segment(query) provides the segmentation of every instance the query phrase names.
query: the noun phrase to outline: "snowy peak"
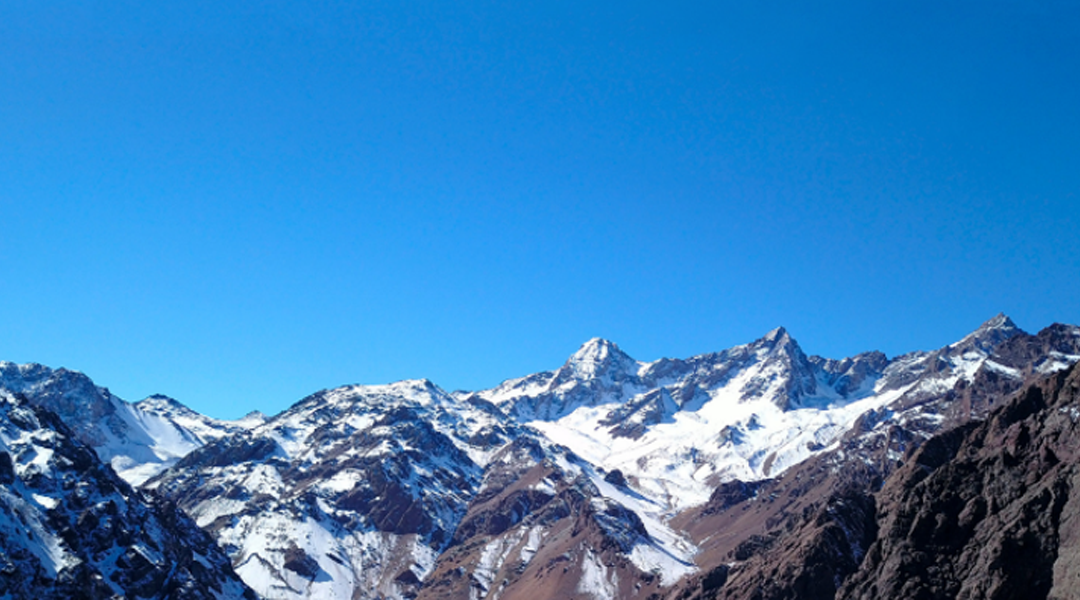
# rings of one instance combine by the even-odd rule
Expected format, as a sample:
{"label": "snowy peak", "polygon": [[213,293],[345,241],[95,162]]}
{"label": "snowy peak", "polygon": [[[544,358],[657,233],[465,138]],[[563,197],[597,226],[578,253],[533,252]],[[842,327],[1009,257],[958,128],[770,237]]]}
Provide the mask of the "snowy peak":
{"label": "snowy peak", "polygon": [[103,433],[91,429],[105,424],[112,433],[118,433],[123,430],[123,424],[115,417],[116,409],[111,395],[106,389],[97,387],[85,374],[63,368],[54,370],[39,364],[33,363],[21,365],[8,362],[0,362],[0,387],[15,393],[24,394],[36,404],[56,413],[70,423],[83,441],[88,443],[101,442]]}
{"label": "snowy peak", "polygon": [[806,362],[806,356],[797,342],[784,327],[777,327],[749,345],[752,350],[760,357],[783,357],[796,362]]}
{"label": "snowy peak", "polygon": [[593,338],[581,346],[568,360],[563,368],[569,370],[575,378],[583,379],[623,375],[636,373],[639,364],[624,352],[613,342],[599,338]]}
{"label": "snowy peak", "polygon": [[568,362],[572,363],[586,361],[603,361],[608,355],[615,354],[622,354],[622,352],[614,342],[598,337],[594,337],[583,343],[581,347],[569,358]]}
{"label": "snowy peak", "polygon": [[504,412],[520,421],[549,420],[561,418],[584,406],[590,407],[612,402],[622,402],[647,389],[640,375],[647,365],[633,359],[612,342],[597,337],[583,344],[557,371],[540,373],[523,378],[507,381],[494,389],[477,392],[475,396],[499,406]]}
{"label": "snowy peak", "polygon": [[178,414],[191,415],[198,414],[177,400],[165,395],[159,394],[154,394],[138,402],[134,403],[135,407],[144,412],[160,414]]}
{"label": "snowy peak", "polygon": [[273,427],[284,422],[325,422],[328,415],[359,415],[384,413],[397,408],[406,407],[417,414],[432,415],[452,411],[459,405],[459,401],[427,379],[411,379],[380,385],[348,385],[320,391],[304,398],[282,413],[265,421],[266,427]]}
{"label": "snowy peak", "polygon": [[790,339],[787,331],[782,325],[770,331],[759,340],[764,342],[773,343],[785,338]]}
{"label": "snowy peak", "polygon": [[956,351],[961,353],[972,350],[988,354],[992,352],[1000,344],[1008,339],[1024,332],[1004,313],[1000,313],[985,322],[977,329],[959,341],[949,346],[949,350]]}
{"label": "snowy peak", "polygon": [[134,404],[122,400],[96,384],[83,373],[62,368],[54,370],[38,364],[20,365],[3,361],[0,365],[0,388],[23,396],[32,404],[57,414],[72,430],[77,439],[93,449],[102,461],[108,463],[130,484],[137,485],[168,467],[190,451],[227,433],[255,425],[257,421],[241,422],[219,421],[199,414],[173,399],[158,394]]}
{"label": "snowy peak", "polygon": [[760,375],[753,377],[744,388],[744,395],[749,398],[765,395],[772,389],[775,396],[773,401],[783,410],[798,407],[803,399],[814,395],[817,391],[815,372],[814,367],[797,343],[783,327],[778,327],[750,345],[756,356]]}
{"label": "snowy peak", "polygon": [[1008,316],[1000,312],[999,313],[984,323],[979,327],[979,331],[995,329],[1001,329],[1014,330],[1018,329],[1014,322]]}

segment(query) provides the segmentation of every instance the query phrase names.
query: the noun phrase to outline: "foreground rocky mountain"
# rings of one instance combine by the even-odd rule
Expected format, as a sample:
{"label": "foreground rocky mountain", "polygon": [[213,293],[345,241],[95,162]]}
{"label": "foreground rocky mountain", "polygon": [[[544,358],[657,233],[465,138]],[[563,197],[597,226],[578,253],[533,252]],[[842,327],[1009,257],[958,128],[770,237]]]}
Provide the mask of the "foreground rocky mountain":
{"label": "foreground rocky mountain", "polygon": [[[1031,336],[1000,314],[961,340],[938,350],[889,358],[875,351],[837,360],[807,355],[782,327],[749,344],[698,357],[639,362],[607,340],[591,339],[559,369],[505,382],[490,390],[448,394],[424,379],[381,386],[348,386],[316,393],[274,418],[227,423],[202,417],[163,397],[130,405],[93,386],[22,384],[32,402],[59,406],[88,401],[105,415],[81,433],[130,480],[175,501],[217,540],[242,578],[264,598],[831,598],[864,568],[886,525],[883,492],[934,436],[983,421],[1023,385],[1064,372],[1080,359],[1080,328],[1058,324]],[[187,451],[163,453],[162,431],[186,431]],[[132,445],[152,453],[154,461],[138,464]],[[115,429],[137,442],[117,450]],[[51,373],[56,382],[77,377],[61,370]],[[22,382],[49,380],[20,374]]]}
{"label": "foreground rocky mountain", "polygon": [[997,599],[1020,598],[1080,598],[1080,491],[1080,367],[1074,367],[1031,384],[984,421],[965,424],[923,444],[877,493],[877,534],[857,572],[842,585],[838,598],[862,599],[897,597],[917,599],[943,597]]}
{"label": "foreground rocky mountain", "polygon": [[236,576],[226,556],[206,533],[170,502],[155,499],[132,489],[82,443],[56,415],[0,389],[0,595],[6,598],[68,598],[255,599],[254,595]]}

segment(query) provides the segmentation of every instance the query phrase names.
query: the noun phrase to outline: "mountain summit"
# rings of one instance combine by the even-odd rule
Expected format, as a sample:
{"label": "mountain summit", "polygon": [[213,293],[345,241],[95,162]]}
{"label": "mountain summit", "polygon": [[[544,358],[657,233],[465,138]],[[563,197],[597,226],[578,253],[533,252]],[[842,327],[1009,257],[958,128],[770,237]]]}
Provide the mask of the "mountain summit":
{"label": "mountain summit", "polygon": [[599,338],[592,338],[584,344],[567,360],[565,367],[569,372],[567,377],[571,376],[578,379],[594,379],[607,378],[611,380],[636,374],[638,363],[624,352],[613,342]]}

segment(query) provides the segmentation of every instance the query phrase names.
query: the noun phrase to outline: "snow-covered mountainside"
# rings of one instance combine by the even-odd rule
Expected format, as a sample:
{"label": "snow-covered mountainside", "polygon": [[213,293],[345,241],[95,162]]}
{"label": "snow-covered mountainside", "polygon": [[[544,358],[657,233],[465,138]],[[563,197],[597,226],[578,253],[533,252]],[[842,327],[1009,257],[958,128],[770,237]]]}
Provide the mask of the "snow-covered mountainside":
{"label": "snow-covered mountainside", "polygon": [[203,416],[164,396],[153,396],[136,403],[129,403],[115,396],[106,388],[96,386],[85,374],[61,368],[56,370],[37,364],[17,364],[0,361],[0,388],[25,397],[32,403],[58,414],[69,426],[80,441],[93,448],[103,461],[110,464],[129,483],[137,485],[168,467],[197,447],[228,434],[256,425],[262,421],[261,415],[255,414],[238,421],[223,421]]}
{"label": "snow-covered mountainside", "polygon": [[221,542],[241,576],[264,598],[351,598],[402,597],[413,593],[451,539],[479,485],[491,456],[520,432],[492,406],[484,402],[460,403],[426,380],[371,387],[352,386],[316,393],[252,430],[234,434],[196,450],[147,485],[174,499]]}
{"label": "snow-covered mountainside", "polygon": [[[663,359],[649,363],[634,361],[609,341],[591,339],[558,370],[509,381],[493,389],[460,397],[485,399],[596,465],[621,472],[638,491],[667,505],[673,511],[704,503],[719,483],[735,479],[753,481],[776,476],[813,455],[835,446],[863,414],[889,407],[911,407],[950,390],[962,381],[970,381],[998,344],[1021,332],[1006,316],[1000,314],[960,341],[934,352],[916,352],[890,360],[876,351],[841,360],[808,357],[782,327],[754,342],[721,352],[679,360]],[[940,419],[941,415],[920,413],[919,418]]]}
{"label": "snow-covered mountainside", "polygon": [[91,450],[75,439],[70,429],[53,414],[0,389],[0,596],[7,598],[128,598],[255,599],[254,595],[235,575],[226,557],[212,540],[171,503],[155,500],[134,490],[99,460]]}
{"label": "snow-covered mountainside", "polygon": [[[1055,324],[1034,335],[1018,332],[1003,337],[998,318],[965,339],[933,353],[912,355],[928,368],[915,370],[916,380],[905,376],[898,383],[912,388],[893,403],[864,413],[831,449],[818,453],[774,478],[752,482],[731,481],[715,489],[708,502],[685,511],[669,523],[688,534],[699,547],[697,561],[702,570],[679,584],[669,597],[687,600],[756,598],[763,600],[799,597],[833,598],[849,576],[873,583],[874,575],[857,574],[868,565],[883,566],[879,558],[868,556],[880,538],[920,540],[913,545],[926,561],[958,566],[958,572],[908,571],[906,558],[887,560],[901,579],[924,577],[937,581],[963,578],[973,562],[955,553],[939,554],[940,546],[918,546],[928,539],[938,539],[951,546],[988,514],[976,504],[955,506],[963,523],[932,511],[922,524],[886,522],[881,508],[896,502],[895,489],[911,488],[927,471],[938,468],[958,439],[983,419],[993,419],[1029,386],[1042,386],[1080,361],[1080,327]],[[1005,487],[990,485],[984,507],[1005,506],[1015,499]],[[1069,438],[1034,440],[1024,431],[1013,432],[1034,448],[1049,443],[1075,447],[1080,440]],[[990,555],[1004,547],[1026,548],[1029,542],[1020,537],[998,538]],[[959,358],[966,365],[979,361],[978,368],[950,372],[945,366]],[[992,481],[993,476],[974,469],[961,477]],[[1014,523],[1034,525],[1035,516],[1007,515]],[[1024,580],[1031,572],[1006,573],[1007,579]],[[1080,546],[1063,539],[1060,547],[1074,553]],[[1014,569],[1011,563],[998,563],[997,571]],[[862,591],[881,597],[872,584]],[[1060,517],[1065,523],[1076,518],[1074,512]],[[906,483],[889,485],[897,476]],[[915,593],[899,594],[904,597],[923,597]],[[941,384],[955,378],[952,388]],[[933,597],[969,597],[939,594]],[[977,358],[989,350],[989,358]]]}
{"label": "snow-covered mountainside", "polygon": [[[378,386],[349,386],[317,393],[252,430],[235,434],[199,448],[145,486],[175,500],[219,541],[246,582],[265,598],[353,598],[468,597],[469,589],[525,593],[529,587],[497,585],[496,575],[507,570],[542,569],[553,555],[619,563],[606,571],[630,582],[646,577],[654,586],[673,583],[682,574],[693,571],[693,545],[664,524],[664,507],[627,488],[625,484],[518,424],[482,398],[456,399],[424,379]],[[551,589],[563,589],[582,574],[579,567],[549,579]]]}

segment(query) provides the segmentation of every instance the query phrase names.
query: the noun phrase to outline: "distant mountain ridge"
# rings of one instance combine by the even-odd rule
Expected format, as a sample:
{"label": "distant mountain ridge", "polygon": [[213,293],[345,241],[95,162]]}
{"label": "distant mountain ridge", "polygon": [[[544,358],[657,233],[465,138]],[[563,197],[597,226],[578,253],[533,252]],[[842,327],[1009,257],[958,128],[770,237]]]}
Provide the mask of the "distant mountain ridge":
{"label": "distant mountain ridge", "polygon": [[128,404],[74,372],[0,362],[0,387],[17,387],[29,400],[76,422],[78,435],[133,483],[176,502],[217,540],[244,581],[266,598],[549,598],[832,597],[845,574],[855,573],[875,535],[874,491],[929,438],[988,415],[1026,384],[1067,370],[1080,360],[1080,327],[1054,324],[1034,336],[1021,331],[1006,315],[997,315],[952,345],[890,358],[876,351],[837,360],[808,355],[783,327],[750,343],[685,359],[638,362],[609,340],[590,339],[559,368],[507,381],[489,390],[447,393],[425,379],[378,386],[345,386],[312,394],[279,415],[228,422],[209,419],[164,396]]}
{"label": "distant mountain ridge", "polygon": [[78,439],[94,449],[102,460],[108,463],[126,480],[135,485],[162,471],[191,451],[210,441],[253,425],[261,420],[258,414],[236,421],[223,421],[204,416],[165,396],[155,395],[136,403],[129,403],[115,396],[106,388],[96,386],[85,374],[61,368],[54,370],[39,364],[21,365],[0,361],[0,389],[27,396],[34,404],[58,414],[71,428]]}

